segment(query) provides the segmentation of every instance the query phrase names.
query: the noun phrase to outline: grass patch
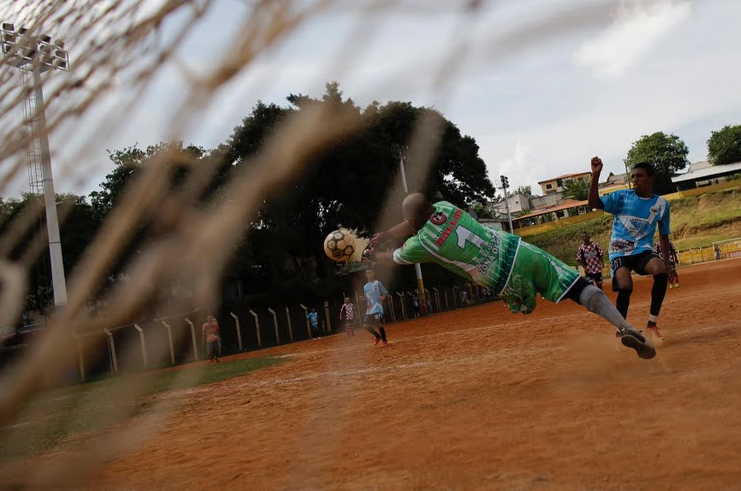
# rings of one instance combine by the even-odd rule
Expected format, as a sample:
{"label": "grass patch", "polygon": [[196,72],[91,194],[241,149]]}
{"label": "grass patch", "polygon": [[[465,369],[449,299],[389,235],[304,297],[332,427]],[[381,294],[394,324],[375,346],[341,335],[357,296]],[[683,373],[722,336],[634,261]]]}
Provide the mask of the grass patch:
{"label": "grass patch", "polygon": [[21,411],[20,416],[13,426],[0,428],[0,462],[30,456],[55,450],[73,436],[79,436],[84,440],[86,434],[123,422],[128,419],[156,410],[167,410],[167,405],[155,404],[155,396],[166,391],[186,389],[202,385],[224,381],[263,368],[285,362],[287,358],[269,357],[225,361],[218,365],[174,370],[164,370],[109,378],[76,386],[50,390],[39,394],[27,403]]}

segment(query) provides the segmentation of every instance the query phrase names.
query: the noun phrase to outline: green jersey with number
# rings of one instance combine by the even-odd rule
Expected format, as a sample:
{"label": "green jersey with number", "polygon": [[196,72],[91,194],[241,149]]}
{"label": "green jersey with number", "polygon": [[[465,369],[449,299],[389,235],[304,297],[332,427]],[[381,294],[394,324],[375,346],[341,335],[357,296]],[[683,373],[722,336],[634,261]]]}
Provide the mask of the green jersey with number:
{"label": "green jersey with number", "polygon": [[478,284],[487,287],[495,293],[500,293],[506,284],[513,266],[520,240],[518,236],[484,226],[461,209],[447,202],[434,203],[435,212],[415,236],[408,239],[402,247],[394,252],[394,261],[399,264],[407,264],[433,262],[464,277],[469,278]]}
{"label": "green jersey with number", "polygon": [[577,271],[556,258],[536,247],[521,241],[520,237],[500,230],[485,227],[462,210],[447,202],[439,202],[434,204],[435,212],[415,236],[408,239],[402,247],[394,252],[393,259],[398,264],[406,265],[416,263],[433,262],[491,290],[502,298],[513,312],[530,313],[535,309],[537,293],[552,302],[559,302],[579,278]]}

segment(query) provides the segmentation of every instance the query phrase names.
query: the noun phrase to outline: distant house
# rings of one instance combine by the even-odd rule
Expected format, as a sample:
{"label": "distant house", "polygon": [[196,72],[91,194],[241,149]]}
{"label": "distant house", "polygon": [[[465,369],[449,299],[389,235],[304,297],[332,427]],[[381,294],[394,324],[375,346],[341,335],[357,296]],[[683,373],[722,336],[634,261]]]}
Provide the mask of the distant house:
{"label": "distant house", "polygon": [[586,214],[592,211],[588,204],[588,201],[580,201],[571,199],[567,199],[558,204],[532,210],[527,214],[513,219],[513,227],[516,229],[523,227],[535,225],[558,220],[569,217]]}
{"label": "distant house", "polygon": [[719,183],[725,181],[730,180],[734,174],[741,173],[741,162],[722,165],[713,165],[709,162],[705,161],[690,164],[688,172],[672,177],[672,183],[676,186],[678,191],[686,190]]}
{"label": "distant house", "polygon": [[550,194],[564,191],[564,183],[572,180],[581,179],[591,179],[591,172],[583,172],[581,173],[563,175],[553,178],[538,182],[541,186],[543,194]]}
{"label": "distant house", "polygon": [[531,206],[530,198],[522,194],[518,193],[508,197],[506,203],[503,199],[501,202],[495,203],[492,207],[492,211],[497,215],[506,215],[507,211],[507,204],[508,202],[510,214],[515,214],[530,210]]}
{"label": "distant house", "polygon": [[610,173],[605,182],[599,184],[598,193],[601,195],[608,194],[616,190],[622,189],[626,189],[630,187],[630,177],[628,173],[618,174],[614,174]]}

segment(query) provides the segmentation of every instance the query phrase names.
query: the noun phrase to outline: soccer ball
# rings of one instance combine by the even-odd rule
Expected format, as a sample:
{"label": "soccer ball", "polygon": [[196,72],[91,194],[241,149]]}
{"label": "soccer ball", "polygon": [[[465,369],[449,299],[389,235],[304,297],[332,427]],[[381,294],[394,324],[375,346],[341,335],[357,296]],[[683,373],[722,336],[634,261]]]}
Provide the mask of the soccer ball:
{"label": "soccer ball", "polygon": [[324,242],[324,250],[329,259],[336,262],[342,262],[346,261],[352,256],[355,251],[355,238],[349,233],[337,230],[330,233],[326,238]]}

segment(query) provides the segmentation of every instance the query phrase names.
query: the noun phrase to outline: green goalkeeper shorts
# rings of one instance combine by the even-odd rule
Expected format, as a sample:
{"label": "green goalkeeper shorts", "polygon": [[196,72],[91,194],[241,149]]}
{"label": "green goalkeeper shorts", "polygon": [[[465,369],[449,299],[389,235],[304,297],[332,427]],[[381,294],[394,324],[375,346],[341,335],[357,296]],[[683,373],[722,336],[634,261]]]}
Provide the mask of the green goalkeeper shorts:
{"label": "green goalkeeper shorts", "polygon": [[515,262],[508,281],[500,295],[512,312],[529,314],[536,308],[536,293],[538,293],[547,300],[558,303],[580,276],[577,270],[571,267],[537,247],[521,241]]}

